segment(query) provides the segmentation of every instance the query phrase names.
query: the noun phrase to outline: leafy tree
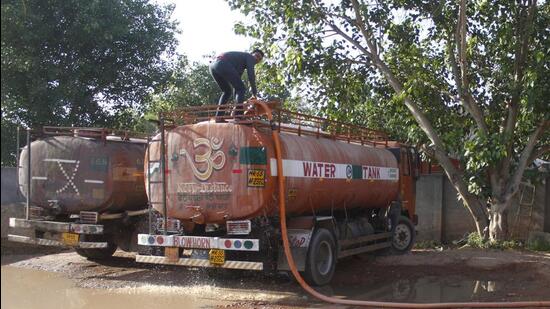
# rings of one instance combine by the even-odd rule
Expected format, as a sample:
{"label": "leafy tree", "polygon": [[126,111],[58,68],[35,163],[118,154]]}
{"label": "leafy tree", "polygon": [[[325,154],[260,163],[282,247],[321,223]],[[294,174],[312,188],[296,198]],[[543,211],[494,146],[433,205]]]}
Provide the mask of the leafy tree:
{"label": "leafy tree", "polygon": [[201,62],[190,62],[186,55],[178,55],[177,59],[174,63],[171,74],[164,85],[158,88],[147,97],[143,110],[133,109],[126,110],[120,117],[126,119],[126,122],[130,123],[133,130],[144,132],[154,132],[157,127],[148,120],[158,119],[158,113],[162,111],[168,111],[184,107],[217,104],[221,91],[209,72],[209,65]]}
{"label": "leafy tree", "polygon": [[26,126],[46,125],[81,126],[111,126],[117,120],[116,116],[129,107],[139,108],[143,103],[143,98],[165,81],[170,72],[171,66],[167,61],[174,50],[176,44],[175,33],[176,24],[169,19],[174,7],[151,4],[145,0],[101,1],[68,1],[8,0],[1,3],[1,50],[2,154],[2,165],[8,160],[5,154],[4,124],[9,122]]}
{"label": "leafy tree", "polygon": [[[146,118],[157,118],[156,114],[161,111],[166,111],[189,106],[212,105],[217,104],[221,91],[211,75],[209,69],[209,65],[202,62],[190,62],[188,58],[184,55],[179,55],[171,76],[165,86],[159,89],[150,96],[146,105]],[[289,90],[278,82],[277,69],[267,62],[256,66],[257,82],[260,96],[264,99],[268,100],[273,99],[286,99],[290,102],[295,102],[296,99],[292,99]],[[150,129],[150,126],[145,125],[145,120],[140,120],[139,114],[130,112],[130,118],[138,119],[136,127],[140,129],[146,127]],[[246,74],[243,74],[245,84],[247,84],[247,79]],[[211,58],[208,54],[205,58]],[[248,91],[246,95],[251,96]]]}
{"label": "leafy tree", "polygon": [[[525,170],[535,157],[548,157],[550,139],[547,129],[549,125],[550,69],[550,5],[532,0],[516,1],[440,1],[390,0],[381,5],[378,1],[344,0],[338,2],[313,0],[303,1],[298,5],[292,0],[228,0],[232,8],[252,16],[255,22],[251,25],[237,24],[236,31],[255,37],[269,51],[272,59],[280,68],[287,85],[311,85],[306,97],[319,102],[323,112],[333,117],[342,118],[376,127],[385,127],[404,140],[421,145],[425,152],[437,159],[475,221],[479,234],[489,225],[489,236],[493,241],[507,237],[506,212],[519,188]],[[460,168],[453,165],[451,158],[460,159]]]}
{"label": "leafy tree", "polygon": [[179,55],[177,61],[170,77],[166,85],[158,91],[153,93],[148,103],[148,112],[154,112],[189,106],[198,106],[208,104],[216,104],[221,91],[210,74],[208,65],[200,62],[190,62],[188,58],[184,55]]}

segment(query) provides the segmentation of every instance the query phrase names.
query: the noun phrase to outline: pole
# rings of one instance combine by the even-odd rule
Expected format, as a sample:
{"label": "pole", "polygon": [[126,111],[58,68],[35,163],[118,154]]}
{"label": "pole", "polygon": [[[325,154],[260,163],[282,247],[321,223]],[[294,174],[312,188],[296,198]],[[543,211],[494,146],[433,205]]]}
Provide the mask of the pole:
{"label": "pole", "polygon": [[149,147],[151,143],[151,139],[148,135],[147,140],[147,150],[146,148],[147,156],[147,170],[148,198],[148,215],[149,225],[148,235],[152,234],[152,214],[151,207],[152,209],[151,198],[152,194],[151,189],[151,184],[150,165],[151,167],[150,158],[151,160],[150,153],[151,147]]}
{"label": "pole", "polygon": [[27,129],[27,149],[28,153],[27,162],[27,188],[26,209],[26,220],[30,220],[30,208],[31,186],[31,181],[32,183],[31,174],[31,140],[30,136],[31,130],[29,129],[31,128]]}
{"label": "pole", "polygon": [[162,180],[163,196],[162,194],[163,200],[164,225],[163,235],[167,235],[168,222],[167,221],[167,210],[166,181],[166,177],[165,142],[165,135],[164,118],[160,115],[159,115],[161,134],[161,162]]}

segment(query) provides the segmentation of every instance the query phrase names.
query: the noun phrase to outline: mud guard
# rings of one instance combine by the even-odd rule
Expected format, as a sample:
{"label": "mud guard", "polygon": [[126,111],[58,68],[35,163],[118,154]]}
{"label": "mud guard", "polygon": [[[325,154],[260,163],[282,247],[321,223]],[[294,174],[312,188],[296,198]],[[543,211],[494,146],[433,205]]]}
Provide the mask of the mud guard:
{"label": "mud guard", "polygon": [[[325,228],[334,234],[337,240],[337,231],[333,216],[304,216],[290,219],[288,233],[293,258],[299,271],[304,271],[305,269],[307,255],[309,248],[309,244],[314,231],[317,228]],[[282,246],[279,246],[278,254],[277,267],[278,270],[290,270],[288,263],[283,250]]]}

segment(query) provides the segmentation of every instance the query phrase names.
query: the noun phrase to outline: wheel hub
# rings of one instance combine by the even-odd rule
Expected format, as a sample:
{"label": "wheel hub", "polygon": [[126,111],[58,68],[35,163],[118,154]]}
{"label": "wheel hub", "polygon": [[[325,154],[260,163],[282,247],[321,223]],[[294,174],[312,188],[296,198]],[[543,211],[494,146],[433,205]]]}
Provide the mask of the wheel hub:
{"label": "wheel hub", "polygon": [[327,241],[322,241],[319,246],[317,264],[317,269],[321,275],[325,275],[329,273],[331,269],[331,267],[333,263],[333,254],[332,249],[330,245]]}
{"label": "wheel hub", "polygon": [[393,240],[394,247],[399,250],[405,250],[409,245],[412,238],[411,232],[408,227],[404,224],[398,224],[395,228]]}

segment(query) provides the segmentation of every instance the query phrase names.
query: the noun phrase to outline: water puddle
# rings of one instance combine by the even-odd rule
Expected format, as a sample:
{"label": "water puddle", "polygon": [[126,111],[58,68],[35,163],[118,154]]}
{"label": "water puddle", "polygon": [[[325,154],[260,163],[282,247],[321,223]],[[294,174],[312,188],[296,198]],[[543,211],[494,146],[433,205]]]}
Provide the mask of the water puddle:
{"label": "water puddle", "polygon": [[426,276],[412,279],[399,279],[389,282],[382,282],[375,285],[365,286],[359,285],[353,286],[338,286],[329,288],[329,293],[335,296],[344,298],[396,302],[432,303],[445,302],[462,302],[495,299],[502,299],[511,300],[519,296],[523,300],[528,300],[529,297],[522,296],[522,292],[531,289],[540,289],[539,283],[526,282],[514,283],[512,279],[505,281],[501,280],[497,281],[493,280],[479,280],[466,278],[459,276],[450,276],[446,277],[434,276]]}
{"label": "water puddle", "polygon": [[200,293],[183,294],[179,289],[174,290],[169,287],[148,286],[136,288],[99,289],[79,288],[73,282],[59,274],[43,271],[19,268],[7,266],[1,266],[1,307],[13,309],[41,308],[46,309],[72,308],[76,309],[109,308],[125,309],[148,308],[211,308],[229,303],[229,302],[213,298],[199,297]]}

